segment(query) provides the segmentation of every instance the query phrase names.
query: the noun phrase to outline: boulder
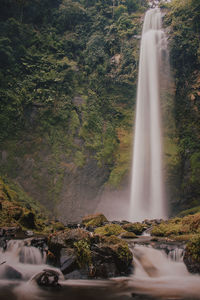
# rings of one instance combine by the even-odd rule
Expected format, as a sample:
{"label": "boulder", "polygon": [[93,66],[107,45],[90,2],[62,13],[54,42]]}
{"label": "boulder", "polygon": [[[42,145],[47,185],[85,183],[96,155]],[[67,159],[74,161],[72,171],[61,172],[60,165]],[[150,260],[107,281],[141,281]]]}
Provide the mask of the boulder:
{"label": "boulder", "polygon": [[92,261],[93,267],[94,267],[92,277],[98,277],[105,278],[119,276],[131,274],[130,273],[132,266],[132,258],[133,260],[132,252],[130,251],[126,242],[115,236],[105,237],[105,236],[101,238],[101,243],[91,246]]}
{"label": "boulder", "polygon": [[0,248],[1,248],[5,251],[7,248],[7,242],[5,237],[1,237],[3,238],[0,238]]}
{"label": "boulder", "polygon": [[120,234],[120,237],[126,239],[130,239],[137,238],[136,234],[132,232],[124,232]]}
{"label": "boulder", "polygon": [[63,248],[62,250],[61,248],[60,259],[60,268],[63,274],[67,274],[71,272],[72,272],[78,268],[77,263],[76,257],[74,249],[70,248]]}
{"label": "boulder", "polygon": [[60,257],[60,253],[62,248],[68,248],[73,247],[75,242],[77,242],[81,240],[89,240],[91,237],[90,233],[83,229],[79,228],[75,229],[66,229],[62,231],[60,231],[50,235],[48,239],[48,244],[49,250],[57,259],[57,263],[59,263]]}
{"label": "boulder", "polygon": [[196,259],[193,258],[188,251],[186,251],[184,256],[183,260],[187,268],[190,273],[199,274],[200,274],[200,261]]}
{"label": "boulder", "polygon": [[23,238],[25,237],[25,233],[20,226],[14,226],[10,227],[4,227],[0,228],[0,236],[2,237],[11,238],[15,237],[13,238]]}
{"label": "boulder", "polygon": [[44,250],[47,246],[47,237],[35,237],[31,239],[31,246],[38,248],[41,250]]}
{"label": "boulder", "polygon": [[86,228],[90,227],[90,228],[94,227],[98,227],[103,225],[108,222],[107,218],[102,214],[98,213],[97,214],[89,215],[83,218],[82,223],[82,224],[86,226]]}
{"label": "boulder", "polygon": [[59,276],[60,275],[57,271],[50,269],[44,269],[43,271],[37,274],[33,277],[31,281],[33,281],[37,283],[37,285],[44,287],[60,287],[59,282],[58,284]]}
{"label": "boulder", "polygon": [[199,234],[195,236],[187,243],[186,248],[185,254],[183,259],[189,272],[194,273],[200,273],[200,234]]}
{"label": "boulder", "polygon": [[21,216],[20,221],[21,224],[27,228],[31,229],[35,229],[36,227],[35,220],[35,216],[33,212],[28,212]]}
{"label": "boulder", "polygon": [[137,222],[133,223],[124,224],[122,227],[123,229],[129,232],[132,232],[136,234],[137,235],[141,235],[147,228],[148,227],[144,224]]}
{"label": "boulder", "polygon": [[72,272],[65,275],[64,276],[65,279],[88,279],[88,274],[87,270],[76,270],[72,271]]}
{"label": "boulder", "polygon": [[[130,274],[132,266],[132,254],[128,247],[128,244],[123,240],[115,236],[92,235],[92,234],[85,230],[79,228],[77,229],[67,229],[63,231],[55,233],[49,236],[48,241],[49,250],[47,256],[47,261],[52,262],[61,268],[61,270],[65,276],[65,278],[106,278]],[[119,225],[111,224],[113,226],[119,226],[121,230]]]}
{"label": "boulder", "polygon": [[113,235],[117,236],[126,231],[118,224],[114,224],[110,223],[112,224],[107,224],[104,226],[96,228],[94,232],[96,233],[94,234],[97,234],[101,236],[109,236]]}

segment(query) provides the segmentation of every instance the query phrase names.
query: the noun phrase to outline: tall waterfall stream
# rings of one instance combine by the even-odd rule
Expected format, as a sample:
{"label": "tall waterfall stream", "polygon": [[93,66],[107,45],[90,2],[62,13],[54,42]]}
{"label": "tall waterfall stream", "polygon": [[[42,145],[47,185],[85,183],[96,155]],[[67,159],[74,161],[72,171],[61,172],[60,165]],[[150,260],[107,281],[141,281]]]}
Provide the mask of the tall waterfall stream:
{"label": "tall waterfall stream", "polygon": [[162,142],[161,123],[160,100],[160,69],[162,65],[162,54],[166,52],[166,38],[164,33],[161,28],[161,11],[158,8],[147,11],[144,21],[142,36],[140,51],[139,74],[136,109],[135,128],[132,174],[131,195],[130,219],[134,221],[140,221],[145,219],[162,218],[166,217],[165,198],[162,167]]}

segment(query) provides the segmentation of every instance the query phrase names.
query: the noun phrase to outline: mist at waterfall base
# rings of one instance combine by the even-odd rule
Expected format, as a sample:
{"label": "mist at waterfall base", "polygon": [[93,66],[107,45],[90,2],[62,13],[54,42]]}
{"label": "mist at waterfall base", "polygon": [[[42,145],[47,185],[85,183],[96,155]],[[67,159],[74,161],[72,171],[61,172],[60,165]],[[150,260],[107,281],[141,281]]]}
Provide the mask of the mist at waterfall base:
{"label": "mist at waterfall base", "polygon": [[[0,253],[1,261],[5,260],[6,262],[0,266],[0,299],[3,300],[37,300],[41,299],[80,300],[92,300],[109,299],[113,300],[150,299],[165,299],[200,299],[200,277],[189,274],[182,260],[183,254],[183,249],[173,249],[167,254],[162,251],[148,247],[134,244],[132,248],[135,267],[134,274],[128,277],[120,277],[107,280],[65,280],[60,271],[45,264],[45,255],[37,248],[28,246],[30,239],[22,241],[17,240],[8,242],[7,250]],[[59,280],[60,285],[59,288],[52,287],[52,288],[39,287],[34,279],[39,272],[50,268],[57,271],[60,275]],[[22,276],[21,278],[9,279],[8,266],[12,266],[12,268]]]}

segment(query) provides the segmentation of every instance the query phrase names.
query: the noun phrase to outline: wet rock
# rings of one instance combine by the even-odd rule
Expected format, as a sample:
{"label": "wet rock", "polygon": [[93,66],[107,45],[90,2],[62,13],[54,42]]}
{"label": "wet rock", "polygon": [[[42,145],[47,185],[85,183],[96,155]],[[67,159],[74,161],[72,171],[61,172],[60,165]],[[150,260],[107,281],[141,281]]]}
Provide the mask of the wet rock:
{"label": "wet rock", "polygon": [[195,273],[200,274],[200,262],[196,260],[190,255],[188,255],[190,254],[186,252],[186,254],[184,256],[183,260],[189,272],[192,273],[197,274]]}
{"label": "wet rock", "polygon": [[[13,267],[9,265],[3,265],[2,267],[4,268],[3,277],[3,278],[8,279],[22,279],[22,274]],[[1,265],[0,268],[1,270]]]}
{"label": "wet rock", "polygon": [[190,240],[189,241],[186,246],[186,249],[183,260],[189,272],[194,273],[200,273],[200,235],[196,235]]}
{"label": "wet rock", "polygon": [[77,229],[79,227],[77,223],[74,223],[70,222],[72,223],[67,223],[65,226],[70,229]]}
{"label": "wet rock", "polygon": [[63,274],[67,274],[72,272],[78,268],[77,261],[76,262],[76,257],[74,249],[70,249],[72,248],[68,249],[63,249],[61,250],[60,259],[60,268]]}
{"label": "wet rock", "polygon": [[85,270],[74,270],[73,272],[69,273],[64,276],[65,279],[88,279],[88,272]]}
{"label": "wet rock", "polygon": [[128,247],[127,243],[119,238],[113,236],[108,237],[102,237],[100,244],[93,245],[91,248],[92,256],[92,261],[94,268],[93,273],[93,277],[97,277],[106,278],[123,275],[126,275],[130,273],[132,266],[132,254]]}
{"label": "wet rock", "polygon": [[134,223],[129,223],[122,226],[123,229],[129,232],[132,232],[136,234],[137,235],[141,235],[145,230],[146,229],[147,229],[146,225],[138,222]]}
{"label": "wet rock", "polygon": [[130,239],[137,238],[136,234],[132,232],[123,232],[120,236],[121,238]]}
{"label": "wet rock", "polygon": [[33,212],[29,212],[25,214],[20,218],[20,223],[24,226],[31,229],[35,229],[36,227],[35,220],[35,216]]}
{"label": "wet rock", "polygon": [[90,239],[90,235],[87,231],[80,228],[76,228],[78,229],[71,229],[73,230],[66,229],[64,230],[51,235],[49,239],[48,243],[51,247],[54,245],[61,248],[73,245],[73,243],[83,239]]}
{"label": "wet rock", "polygon": [[93,277],[98,278],[98,277],[102,278],[106,278],[118,276],[120,275],[120,273],[115,263],[114,254],[113,250],[110,248],[105,246],[95,245],[92,248],[92,262],[94,267],[93,276]]}
{"label": "wet rock", "polygon": [[35,275],[32,279],[32,281],[35,281],[39,286],[48,287],[60,287],[59,282],[58,284],[59,276],[60,275],[57,271],[50,269],[44,269],[43,271]]}
{"label": "wet rock", "polygon": [[7,248],[7,242],[5,237],[1,238],[0,239],[0,248],[1,248],[5,251]]}
{"label": "wet rock", "polygon": [[102,214],[98,213],[98,214],[89,215],[83,218],[82,223],[83,224],[87,227],[85,228],[91,227],[89,228],[95,227],[95,228],[103,225],[108,222],[107,218]]}
{"label": "wet rock", "polygon": [[44,250],[47,246],[47,237],[35,237],[37,238],[32,238],[31,241],[31,246],[38,248],[41,250]]}
{"label": "wet rock", "polygon": [[100,236],[109,236],[113,235],[118,236],[122,233],[126,231],[118,224],[114,224],[110,223],[111,224],[106,224],[105,226],[99,227],[95,229],[95,234],[98,234]]}
{"label": "wet rock", "polygon": [[11,238],[15,237],[13,238],[23,238],[25,237],[25,233],[20,226],[15,226],[11,227],[4,227],[0,228],[0,236],[2,237]]}
{"label": "wet rock", "polygon": [[81,240],[89,240],[91,237],[90,233],[83,229],[79,228],[75,229],[66,229],[62,231],[54,233],[55,234],[50,235],[48,239],[48,243],[49,251],[56,257],[57,261],[57,263],[59,263],[61,251],[62,248],[68,248],[73,247],[75,242],[77,242]]}
{"label": "wet rock", "polygon": [[[79,229],[66,230],[52,234],[48,240],[48,244],[49,248],[48,253],[52,255],[51,261],[54,261],[61,269],[66,278],[106,278],[130,274],[132,266],[132,254],[128,247],[128,244],[123,240],[114,236],[107,236],[91,235],[88,231],[78,228]],[[46,258],[50,257],[48,254]],[[111,224],[113,226],[117,225]]]}

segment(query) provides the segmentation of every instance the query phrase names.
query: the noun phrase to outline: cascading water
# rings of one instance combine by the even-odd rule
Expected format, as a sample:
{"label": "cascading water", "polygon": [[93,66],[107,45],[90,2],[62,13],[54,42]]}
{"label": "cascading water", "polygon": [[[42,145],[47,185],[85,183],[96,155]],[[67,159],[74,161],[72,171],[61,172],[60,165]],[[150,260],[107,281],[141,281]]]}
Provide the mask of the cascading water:
{"label": "cascading water", "polygon": [[140,55],[138,87],[136,109],[135,132],[133,158],[131,193],[131,200],[130,219],[134,221],[140,221],[144,219],[162,218],[166,217],[165,196],[163,181],[162,164],[162,143],[160,101],[160,71],[163,51],[166,49],[166,40],[164,32],[161,29],[161,12],[157,7],[146,12],[143,28]]}

